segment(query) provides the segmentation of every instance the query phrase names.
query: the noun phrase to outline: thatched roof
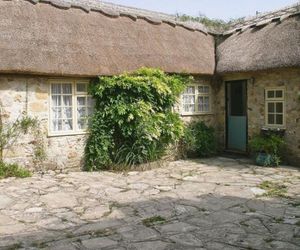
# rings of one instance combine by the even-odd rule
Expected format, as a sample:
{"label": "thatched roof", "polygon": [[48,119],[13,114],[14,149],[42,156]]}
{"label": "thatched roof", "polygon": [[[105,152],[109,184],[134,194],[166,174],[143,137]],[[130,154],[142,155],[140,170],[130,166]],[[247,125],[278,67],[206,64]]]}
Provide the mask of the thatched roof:
{"label": "thatched roof", "polygon": [[291,67],[289,68],[300,67],[300,5],[295,5],[290,7],[273,12],[263,14],[239,24],[229,31],[224,33],[220,43],[217,48],[217,73],[238,72],[255,71]]}
{"label": "thatched roof", "polygon": [[164,14],[105,3],[95,0],[0,0],[0,73],[21,73],[82,76],[111,75],[134,70],[143,66],[160,68],[168,72],[183,72],[195,74],[204,74],[213,75],[215,67],[214,39],[201,24],[194,25],[176,22],[173,16]]}

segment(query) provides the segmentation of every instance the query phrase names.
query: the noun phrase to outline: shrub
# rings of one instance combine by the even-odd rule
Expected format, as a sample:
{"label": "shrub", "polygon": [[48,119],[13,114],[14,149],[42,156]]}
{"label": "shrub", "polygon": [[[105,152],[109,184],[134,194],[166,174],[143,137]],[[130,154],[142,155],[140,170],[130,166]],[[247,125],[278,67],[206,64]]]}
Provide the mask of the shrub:
{"label": "shrub", "polygon": [[2,178],[15,177],[24,178],[29,177],[31,176],[31,172],[28,170],[21,167],[16,164],[9,164],[5,163],[2,161],[0,161],[0,179]]}
{"label": "shrub", "polygon": [[281,163],[280,151],[282,148],[284,144],[284,142],[283,138],[277,135],[271,134],[267,134],[265,135],[258,135],[252,138],[249,143],[249,146],[252,152],[257,153],[263,153],[268,155],[270,156],[263,161],[265,161],[264,165],[267,166],[277,166]]}
{"label": "shrub", "polygon": [[179,115],[172,112],[172,109],[176,102],[185,85],[191,78],[185,76],[175,75],[168,75],[157,69],[151,69],[143,68],[130,74],[126,73],[118,76],[106,77],[100,77],[91,83],[90,91],[96,101],[95,111],[90,123],[90,132],[85,151],[85,170],[94,170],[111,168],[114,164],[130,166],[160,159],[165,152],[168,145],[178,140],[183,135],[184,127]]}
{"label": "shrub", "polygon": [[193,157],[206,157],[215,154],[216,150],[216,141],[214,128],[212,127],[207,126],[204,122],[200,121],[195,121],[193,122],[192,122],[186,127],[182,143],[183,145],[183,152],[184,156]]}

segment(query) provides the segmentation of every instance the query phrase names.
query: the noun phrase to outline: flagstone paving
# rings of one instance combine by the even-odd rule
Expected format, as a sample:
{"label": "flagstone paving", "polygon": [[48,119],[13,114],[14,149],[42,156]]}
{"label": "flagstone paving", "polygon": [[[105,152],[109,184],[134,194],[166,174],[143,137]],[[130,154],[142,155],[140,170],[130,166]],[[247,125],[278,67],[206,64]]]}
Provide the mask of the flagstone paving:
{"label": "flagstone paving", "polygon": [[[164,167],[142,172],[115,173],[107,172],[92,173],[78,172],[57,174],[52,171],[42,176],[37,174],[31,178],[23,179],[11,179],[0,180],[0,249],[156,249],[300,249],[300,169],[290,167],[268,168],[253,166],[248,160],[217,157],[212,159],[180,161],[173,162]],[[264,180],[286,186],[287,192],[278,197],[268,196],[268,191],[258,187]]]}

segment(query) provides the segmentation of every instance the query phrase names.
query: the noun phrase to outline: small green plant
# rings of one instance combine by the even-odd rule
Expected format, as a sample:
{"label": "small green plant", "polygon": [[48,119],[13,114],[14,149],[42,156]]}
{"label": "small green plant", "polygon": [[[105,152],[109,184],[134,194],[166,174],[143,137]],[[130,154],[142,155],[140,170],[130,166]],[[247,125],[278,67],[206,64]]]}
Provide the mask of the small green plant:
{"label": "small green plant", "polygon": [[265,181],[261,183],[258,187],[265,190],[267,192],[262,196],[273,197],[283,197],[283,198],[287,197],[287,186],[274,182],[269,181]]}
{"label": "small green plant", "polygon": [[23,115],[13,122],[3,122],[3,110],[0,104],[0,162],[4,162],[4,151],[8,151],[12,149],[17,143],[21,135],[32,134],[34,138],[32,143],[34,146],[33,151],[33,160],[35,165],[41,164],[46,158],[46,154],[44,148],[43,134],[42,134],[39,121],[35,118],[32,118],[23,114]]}
{"label": "small green plant", "polygon": [[255,136],[250,142],[250,146],[252,150],[259,152],[265,152],[263,153],[273,154],[278,152],[280,148],[284,143],[284,141],[281,137],[274,135],[266,136],[258,135],[260,136]]}
{"label": "small green plant", "polygon": [[192,16],[184,14],[178,14],[177,12],[176,16],[177,20],[184,22],[192,21],[193,22],[197,22],[201,23],[206,26],[206,27],[218,32],[223,32],[230,29],[233,26],[239,23],[244,21],[245,19],[244,17],[228,20],[230,21],[225,21],[221,19],[215,19],[209,18],[206,16],[200,13],[198,16]]}
{"label": "small green plant", "polygon": [[182,148],[183,146],[182,152],[185,157],[207,157],[212,155],[215,154],[216,150],[216,143],[215,132],[213,127],[209,127],[202,121],[197,121],[190,123],[185,129],[184,138],[183,136],[182,144]]}
{"label": "small green plant", "polygon": [[95,111],[90,123],[89,131],[90,131],[85,150],[85,170],[119,169],[117,166],[127,166],[131,167],[137,165],[158,160],[165,154],[169,145],[176,142],[183,134],[184,126],[178,114],[171,111],[178,99],[179,94],[184,90],[185,84],[191,81],[191,77],[178,75],[169,75],[158,69],[153,69],[143,68],[135,72],[122,74],[118,76],[106,77],[100,77],[94,81],[91,85],[90,91],[96,101]]}
{"label": "small green plant", "polygon": [[[284,145],[284,141],[283,138],[277,135],[271,134],[267,134],[269,135],[260,135],[256,136],[250,140],[249,145],[251,151],[259,155],[257,157],[257,162],[259,165],[270,166],[277,166],[281,163],[280,151]],[[260,164],[259,161],[263,161]]]}
{"label": "small green plant", "polygon": [[9,164],[5,163],[2,161],[0,161],[0,179],[3,178],[13,177],[24,178],[29,177],[31,176],[31,172],[28,170],[21,167],[16,164]]}
{"label": "small green plant", "polygon": [[160,216],[153,216],[155,217],[151,217],[143,220],[142,223],[147,227],[152,227],[152,226],[166,223],[166,219]]}
{"label": "small green plant", "polygon": [[9,123],[4,124],[2,117],[1,106],[0,108],[0,160],[3,161],[3,154],[4,150],[8,150],[15,145],[16,142],[22,134],[27,134],[30,128],[35,127],[37,123],[37,120],[26,116],[18,119],[15,121],[9,124]]}

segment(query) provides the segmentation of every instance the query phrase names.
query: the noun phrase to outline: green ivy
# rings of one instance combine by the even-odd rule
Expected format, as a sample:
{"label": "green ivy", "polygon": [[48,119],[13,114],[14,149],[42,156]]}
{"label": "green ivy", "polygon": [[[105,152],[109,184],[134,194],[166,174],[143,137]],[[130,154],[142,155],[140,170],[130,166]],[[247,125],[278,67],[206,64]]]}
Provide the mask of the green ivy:
{"label": "green ivy", "polygon": [[185,86],[192,78],[187,76],[177,75],[169,75],[160,70],[156,69],[143,68],[135,72],[122,74],[117,76],[105,77],[100,77],[92,82],[90,91],[96,102],[95,111],[90,123],[90,132],[85,151],[85,170],[109,169],[114,165],[123,165],[130,166],[156,160],[162,157],[170,144],[176,142],[183,134],[184,130],[184,126],[178,114],[173,113],[172,110]]}
{"label": "green ivy", "polygon": [[186,127],[182,142],[182,146],[183,146],[182,152],[185,157],[205,157],[210,156],[216,153],[216,140],[214,128],[212,127],[207,126],[203,121],[196,121],[192,122]]}

